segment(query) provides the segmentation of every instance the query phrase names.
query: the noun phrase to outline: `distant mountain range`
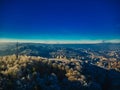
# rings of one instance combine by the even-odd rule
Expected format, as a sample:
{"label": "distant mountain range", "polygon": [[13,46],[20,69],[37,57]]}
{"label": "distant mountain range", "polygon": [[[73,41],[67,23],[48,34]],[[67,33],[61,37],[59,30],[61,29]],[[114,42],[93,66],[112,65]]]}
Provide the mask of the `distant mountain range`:
{"label": "distant mountain range", "polygon": [[[84,49],[89,50],[87,49],[98,50],[108,50],[113,49],[120,48],[120,44],[118,43],[108,43],[92,44],[49,44],[33,43],[19,43],[18,46],[18,51],[20,55],[24,55],[37,56],[48,57],[46,58],[52,57],[51,53],[56,52],[60,50],[62,50],[63,53],[67,53],[70,52],[76,54],[80,53],[79,50],[80,49]],[[9,55],[15,54],[16,52],[16,43],[0,43],[0,56]]]}

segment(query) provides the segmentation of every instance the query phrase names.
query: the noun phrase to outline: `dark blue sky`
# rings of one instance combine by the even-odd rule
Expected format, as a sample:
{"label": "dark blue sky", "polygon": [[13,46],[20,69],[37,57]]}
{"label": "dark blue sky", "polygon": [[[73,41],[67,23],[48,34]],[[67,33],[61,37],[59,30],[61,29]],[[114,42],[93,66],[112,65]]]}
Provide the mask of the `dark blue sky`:
{"label": "dark blue sky", "polygon": [[0,0],[0,38],[4,38],[11,39],[11,38],[16,39],[31,39],[44,40],[48,39],[53,40],[83,40],[88,39],[95,40],[99,39],[103,40],[112,39],[120,39],[120,1],[118,0],[53,0],[4,0]]}

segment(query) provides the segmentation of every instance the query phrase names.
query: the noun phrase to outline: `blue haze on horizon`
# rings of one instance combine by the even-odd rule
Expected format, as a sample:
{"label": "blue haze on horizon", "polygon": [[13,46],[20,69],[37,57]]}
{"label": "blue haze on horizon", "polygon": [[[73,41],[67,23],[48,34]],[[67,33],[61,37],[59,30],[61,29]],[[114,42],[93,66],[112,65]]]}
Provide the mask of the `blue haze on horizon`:
{"label": "blue haze on horizon", "polygon": [[11,39],[32,40],[69,40],[73,41],[78,40],[111,40],[115,39],[120,40],[120,1],[118,0],[0,0],[0,39]]}

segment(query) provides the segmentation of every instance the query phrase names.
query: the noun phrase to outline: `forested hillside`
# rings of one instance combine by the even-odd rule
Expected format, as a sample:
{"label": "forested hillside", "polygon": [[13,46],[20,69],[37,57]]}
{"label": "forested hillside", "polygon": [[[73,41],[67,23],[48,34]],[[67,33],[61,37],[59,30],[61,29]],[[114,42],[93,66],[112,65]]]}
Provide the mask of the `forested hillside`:
{"label": "forested hillside", "polygon": [[75,61],[65,60],[50,60],[46,58],[31,56],[19,56],[17,60],[15,55],[9,55],[11,56],[6,56],[0,57],[0,90],[43,90],[120,90],[120,72],[118,72],[114,70],[106,70],[104,69],[91,64],[85,63],[86,62],[79,60],[80,61],[73,60]]}

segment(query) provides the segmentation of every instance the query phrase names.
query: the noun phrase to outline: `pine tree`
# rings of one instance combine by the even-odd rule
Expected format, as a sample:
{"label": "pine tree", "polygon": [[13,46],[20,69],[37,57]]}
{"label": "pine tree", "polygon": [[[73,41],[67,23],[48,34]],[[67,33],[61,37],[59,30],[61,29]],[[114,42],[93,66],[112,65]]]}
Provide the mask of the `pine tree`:
{"label": "pine tree", "polygon": [[18,41],[16,44],[16,59],[18,59]]}

